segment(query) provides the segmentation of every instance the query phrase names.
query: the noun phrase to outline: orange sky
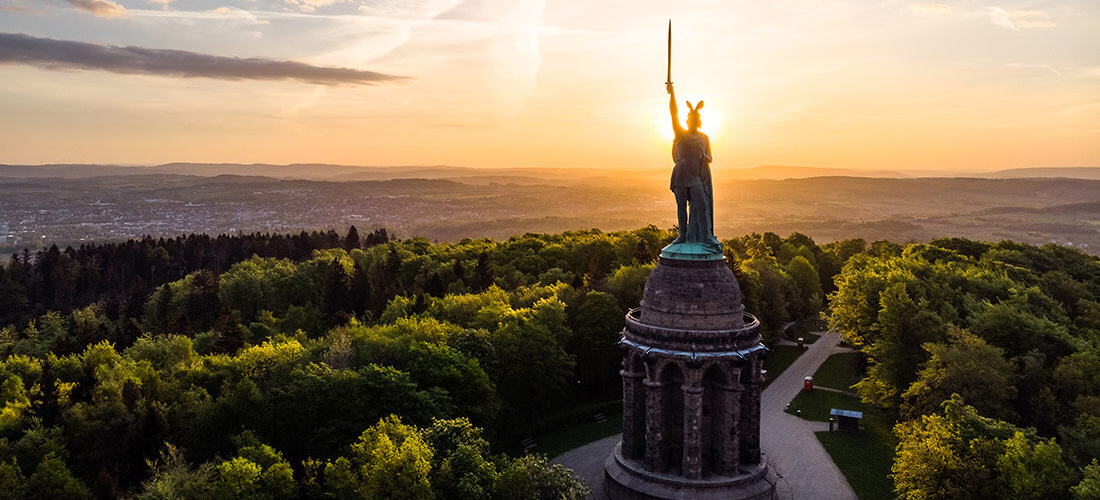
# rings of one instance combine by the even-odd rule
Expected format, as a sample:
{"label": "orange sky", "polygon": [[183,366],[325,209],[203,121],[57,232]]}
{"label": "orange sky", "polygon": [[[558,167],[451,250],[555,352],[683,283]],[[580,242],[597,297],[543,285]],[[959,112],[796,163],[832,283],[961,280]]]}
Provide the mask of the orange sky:
{"label": "orange sky", "polygon": [[[670,164],[664,70],[666,21],[674,18],[674,79],[680,99],[706,99],[703,130],[712,136],[716,169],[778,164],[858,168],[993,169],[1016,167],[1100,165],[1100,3],[1024,1],[927,3],[894,1],[773,0],[769,1],[497,0],[0,0],[0,59],[0,163],[320,162],[369,165],[441,164],[479,166],[661,167]],[[318,67],[350,68],[369,83],[304,76]],[[223,64],[199,64],[187,78],[173,65],[188,58]],[[188,51],[185,59],[163,52],[139,53],[111,46]],[[240,58],[264,58],[257,67],[232,68]],[[292,69],[280,65],[284,60],[306,63]]]}

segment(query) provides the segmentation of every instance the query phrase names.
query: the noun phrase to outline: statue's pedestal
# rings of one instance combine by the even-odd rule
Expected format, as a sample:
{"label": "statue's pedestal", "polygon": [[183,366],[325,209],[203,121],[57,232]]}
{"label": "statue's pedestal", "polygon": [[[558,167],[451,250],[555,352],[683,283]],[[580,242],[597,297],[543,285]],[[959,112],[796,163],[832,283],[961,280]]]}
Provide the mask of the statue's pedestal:
{"label": "statue's pedestal", "polygon": [[663,248],[660,254],[662,258],[675,260],[688,261],[699,261],[724,260],[724,256],[720,251],[715,252],[711,245],[694,242],[687,242],[683,243],[673,243]]}
{"label": "statue's pedestal", "polygon": [[763,383],[762,361],[768,350],[761,343],[758,320],[743,310],[739,285],[719,252],[699,251],[694,258],[670,258],[666,255],[704,249],[704,244],[673,244],[663,250],[661,259],[647,280],[641,306],[628,312],[619,345],[623,350],[623,438],[605,463],[605,493],[613,500],[662,500],[713,499],[752,500],[772,497],[777,477],[760,450],[760,396]]}
{"label": "statue's pedestal", "polygon": [[605,492],[611,500],[756,500],[772,497],[777,477],[773,469],[767,466],[766,457],[762,456],[761,461],[735,476],[710,475],[699,479],[690,480],[678,475],[647,472],[640,461],[623,458],[620,443],[605,462]]}

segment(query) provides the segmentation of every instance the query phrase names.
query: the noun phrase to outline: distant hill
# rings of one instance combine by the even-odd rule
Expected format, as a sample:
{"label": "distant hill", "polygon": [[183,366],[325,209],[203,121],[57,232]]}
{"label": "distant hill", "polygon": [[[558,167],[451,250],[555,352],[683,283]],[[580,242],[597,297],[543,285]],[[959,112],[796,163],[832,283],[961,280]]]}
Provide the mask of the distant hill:
{"label": "distant hill", "polygon": [[997,171],[983,175],[983,177],[994,178],[1072,178],[1081,179],[1100,180],[1100,167],[1033,167],[1029,168],[1016,168]]}
{"label": "distant hill", "polygon": [[356,181],[377,181],[414,178],[458,180],[471,184],[521,184],[576,185],[598,180],[628,177],[632,179],[666,179],[668,172],[662,169],[640,170],[561,168],[484,168],[449,166],[364,166],[321,164],[290,164],[286,165],[219,163],[169,163],[155,166],[127,166],[84,164],[10,165],[0,164],[0,178],[51,178],[74,179],[101,177],[148,175],[176,175],[210,177],[222,175],[257,176],[289,180]]}
{"label": "distant hill", "polygon": [[767,179],[774,180],[834,176],[885,178],[909,178],[915,176],[892,170],[865,170],[837,168],[776,165],[762,165],[756,167],[737,169],[721,169],[722,177],[733,179]]}
{"label": "distant hill", "polygon": [[[528,168],[484,168],[441,165],[431,166],[366,166],[311,163],[293,164],[184,163],[179,162],[152,166],[131,166],[86,164],[0,165],[0,178],[54,178],[71,179],[114,176],[153,175],[180,175],[210,177],[221,175],[258,176],[271,178],[328,181],[373,181],[414,178],[455,180],[460,182],[483,185],[495,183],[504,184],[565,186],[617,182],[627,179],[631,182],[667,183],[669,168],[629,169],[554,167]],[[1040,167],[1018,168],[995,171],[858,169],[780,165],[764,165],[747,168],[727,168],[715,165],[715,180],[775,180],[823,177],[874,178],[896,179],[936,177],[940,178],[959,177],[1001,179],[1024,178],[1067,178],[1100,180],[1100,167]]]}
{"label": "distant hill", "polygon": [[[157,174],[201,176],[208,177],[223,175],[259,176],[288,179],[331,179],[338,176],[352,174],[362,171],[366,167],[322,164],[300,164],[282,165],[260,164],[206,163],[171,163],[155,166],[126,166],[83,164],[11,165],[0,165],[0,177],[45,178],[82,178],[125,175],[152,175]],[[402,168],[400,167],[372,167],[376,168]]]}

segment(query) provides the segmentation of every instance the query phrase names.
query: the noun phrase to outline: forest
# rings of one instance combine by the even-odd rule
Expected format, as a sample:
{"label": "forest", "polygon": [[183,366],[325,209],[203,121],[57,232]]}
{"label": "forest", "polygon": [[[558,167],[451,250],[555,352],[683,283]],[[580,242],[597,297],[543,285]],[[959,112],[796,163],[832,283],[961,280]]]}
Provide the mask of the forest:
{"label": "forest", "polygon": [[[422,238],[395,240],[381,228],[361,236],[357,230],[140,240],[15,254],[0,273],[0,498],[191,498],[580,499],[588,492],[571,472],[517,446],[519,441],[586,408],[616,407],[621,396],[617,342],[626,310],[637,305],[660,250],[675,234],[653,226],[623,232],[581,231],[435,243]],[[746,310],[760,317],[766,345],[776,340],[790,323],[822,316],[864,355],[864,377],[856,387],[863,399],[893,416],[898,440],[892,479],[901,498],[1100,498],[1100,289],[1100,260],[1069,247],[947,238],[920,245],[850,239],[819,245],[803,234],[755,233],[723,241],[728,264],[741,284]]]}
{"label": "forest", "polygon": [[[26,252],[13,256],[0,274],[0,402],[0,495],[16,498],[334,498],[583,499],[588,492],[570,471],[549,464],[544,456],[516,453],[515,444],[551,417],[568,419],[577,408],[620,404],[618,339],[627,307],[636,307],[659,250],[675,235],[652,226],[628,232],[580,231],[434,244],[420,237],[396,242],[380,229],[361,237],[353,226],[346,235],[333,232],[133,240],[123,243]],[[818,246],[806,236],[765,234],[728,240],[729,261],[742,281],[747,308],[759,310],[769,339],[789,320],[819,314],[825,283],[863,243]]]}
{"label": "forest", "polygon": [[1100,259],[1070,248],[1053,245],[1038,247],[1006,241],[994,244],[947,237],[924,244],[881,244],[878,249],[854,256],[835,279],[837,289],[829,297],[829,323],[866,356],[866,373],[856,387],[863,400],[887,411],[898,420],[894,430],[898,440],[893,466],[894,490],[904,499],[998,499],[1100,498],[1100,314]]}

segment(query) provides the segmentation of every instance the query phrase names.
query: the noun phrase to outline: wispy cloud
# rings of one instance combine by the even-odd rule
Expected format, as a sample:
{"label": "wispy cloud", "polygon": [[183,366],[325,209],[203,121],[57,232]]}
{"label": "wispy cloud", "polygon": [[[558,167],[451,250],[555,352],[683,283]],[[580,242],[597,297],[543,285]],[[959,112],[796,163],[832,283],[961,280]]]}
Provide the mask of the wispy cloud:
{"label": "wispy cloud", "polygon": [[180,50],[158,49],[131,46],[123,47],[34,37],[23,34],[0,33],[0,63],[25,64],[48,69],[71,69],[100,70],[126,74],[147,74],[187,78],[196,77],[236,80],[293,80],[326,85],[353,84],[372,84],[405,80],[405,77],[348,68],[316,66],[299,62],[267,59],[226,57]]}
{"label": "wispy cloud", "polygon": [[108,0],[67,0],[69,4],[78,10],[89,12],[96,16],[109,19],[114,18],[126,18],[131,17],[125,8],[121,5],[115,2]]}
{"label": "wispy cloud", "polygon": [[42,13],[39,11],[34,11],[23,7],[18,5],[0,5],[0,11],[18,12],[24,14],[31,14],[36,15]]}
{"label": "wispy cloud", "polygon": [[1062,72],[1061,72],[1047,64],[1036,64],[1014,63],[1006,63],[1005,66],[1015,68],[1023,68],[1040,69],[1048,71],[1056,75],[1062,76]]}
{"label": "wispy cloud", "polygon": [[283,0],[288,4],[296,6],[300,10],[304,12],[313,12],[319,7],[331,5],[344,0]]}
{"label": "wispy cloud", "polygon": [[926,2],[922,3],[916,3],[908,5],[908,10],[912,13],[916,14],[933,16],[950,14],[952,11],[952,7],[946,4],[930,2]]}
{"label": "wispy cloud", "polygon": [[1050,21],[1048,12],[1031,10],[1025,11],[1019,10],[1015,10],[1008,13],[1015,25],[1021,28],[1045,28],[1057,26],[1055,22]]}
{"label": "wispy cloud", "polygon": [[1007,11],[999,7],[988,7],[990,14],[990,22],[996,26],[1017,31],[1019,31],[1019,29],[1012,20]]}
{"label": "wispy cloud", "polygon": [[130,11],[136,19],[178,20],[188,24],[198,21],[220,21],[233,20],[238,22],[242,25],[266,25],[271,23],[266,20],[259,19],[256,12],[230,7],[223,6],[211,10],[199,11],[164,10],[140,10],[136,9]]}
{"label": "wispy cloud", "polygon": [[988,7],[989,11],[990,21],[994,25],[1008,29],[1019,31],[1023,28],[1047,28],[1057,26],[1057,24],[1050,20],[1049,14],[1043,11],[1027,10],[1019,10],[1007,11],[999,7]]}

